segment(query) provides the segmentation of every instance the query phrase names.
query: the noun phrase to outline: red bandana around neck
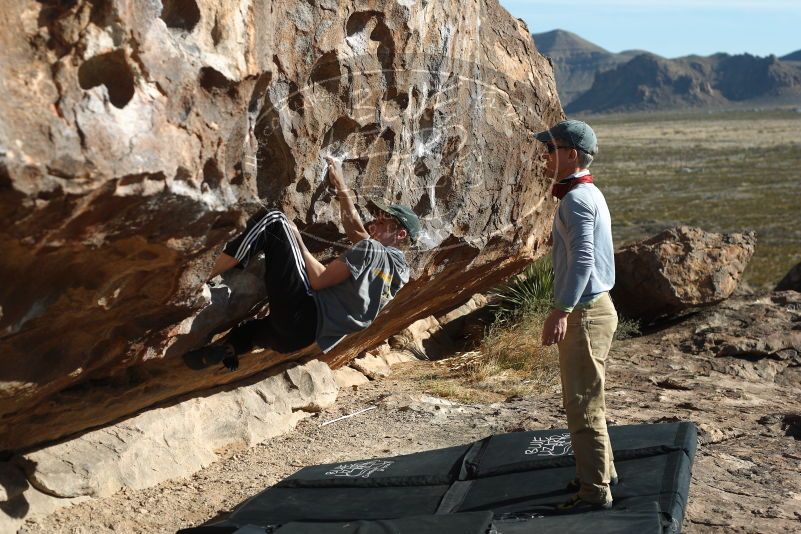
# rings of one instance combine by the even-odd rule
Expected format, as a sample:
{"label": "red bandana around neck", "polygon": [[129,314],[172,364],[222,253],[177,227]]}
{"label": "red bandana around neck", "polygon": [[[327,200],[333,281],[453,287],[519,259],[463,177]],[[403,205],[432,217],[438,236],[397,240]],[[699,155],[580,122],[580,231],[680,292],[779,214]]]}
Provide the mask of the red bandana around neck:
{"label": "red bandana around neck", "polygon": [[552,190],[552,195],[561,201],[572,189],[580,184],[587,183],[593,183],[593,176],[590,174],[580,177],[576,177],[554,184]]}

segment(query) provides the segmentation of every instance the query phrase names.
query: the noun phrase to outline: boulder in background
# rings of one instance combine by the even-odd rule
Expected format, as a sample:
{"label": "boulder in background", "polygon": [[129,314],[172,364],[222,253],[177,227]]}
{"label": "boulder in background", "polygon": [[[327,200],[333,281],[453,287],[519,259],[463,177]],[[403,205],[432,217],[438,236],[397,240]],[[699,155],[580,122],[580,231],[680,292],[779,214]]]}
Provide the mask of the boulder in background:
{"label": "boulder in background", "polygon": [[726,234],[707,232],[695,227],[681,226],[665,231],[647,240],[624,247],[615,254],[616,281],[612,296],[618,311],[625,317],[649,322],[660,318],[674,316],[695,308],[708,306],[721,302],[733,294],[741,279],[744,271],[755,250],[756,236],[754,232]]}

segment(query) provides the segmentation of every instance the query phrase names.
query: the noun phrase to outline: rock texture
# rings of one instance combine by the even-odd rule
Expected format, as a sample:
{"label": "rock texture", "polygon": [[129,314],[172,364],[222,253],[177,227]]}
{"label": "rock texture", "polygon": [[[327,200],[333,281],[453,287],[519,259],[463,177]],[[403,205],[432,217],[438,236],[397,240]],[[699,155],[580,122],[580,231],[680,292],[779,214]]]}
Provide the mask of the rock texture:
{"label": "rock texture", "polygon": [[784,291],[791,290],[801,292],[801,263],[791,269],[778,284],[775,289],[777,291]]}
{"label": "rock texture", "polygon": [[[78,438],[17,457],[12,464],[0,464],[0,483],[13,480],[7,487],[19,489],[8,502],[0,515],[0,526],[4,532],[14,528],[16,515],[27,517],[50,512],[55,506],[71,504],[75,498],[100,497],[111,495],[123,488],[140,489],[153,486],[166,480],[188,476],[218,459],[217,452],[225,448],[250,447],[292,429],[302,418],[333,405],[339,389],[332,372],[326,364],[315,361],[302,366],[295,366],[259,382],[208,396],[190,399],[172,406],[150,410],[117,424],[83,434]],[[26,470],[27,480],[20,469]],[[47,497],[62,499],[55,502]]]}
{"label": "rock texture", "polygon": [[615,254],[616,280],[612,295],[618,310],[626,317],[648,322],[662,317],[676,315],[693,308],[703,307],[718,303],[732,295],[742,278],[742,274],[755,250],[756,238],[755,233],[741,234],[721,234],[706,232],[697,228],[683,226],[667,230],[645,241],[631,245],[620,250]]}
{"label": "rock texture", "polygon": [[769,294],[737,294],[722,303],[648,335],[618,343],[611,355],[611,368],[608,378],[607,402],[614,421],[621,424],[643,416],[656,420],[692,420],[699,428],[699,451],[694,468],[684,532],[710,533],[727,532],[777,533],[797,531],[801,523],[801,442],[794,434],[794,422],[801,411],[801,365],[784,351],[798,349],[798,326],[801,319],[801,294],[788,292]]}
{"label": "rock texture", "polygon": [[344,366],[334,371],[334,377],[339,387],[344,390],[352,389],[356,389],[361,386],[370,382],[369,378],[359,371],[349,366]]}
{"label": "rock texture", "polygon": [[687,346],[689,350],[705,352],[714,355],[716,359],[712,361],[712,368],[719,372],[757,382],[767,381],[796,386],[801,383],[801,329],[797,328],[801,321],[801,294],[791,291],[770,294],[749,302],[738,301],[722,304],[710,312],[702,323],[695,328],[691,342]]}
{"label": "rock texture", "polygon": [[82,496],[98,497],[113,494],[121,488],[145,488],[168,479],[186,476],[209,464],[216,459],[215,451],[231,446],[251,446],[291,429],[302,417],[332,405],[337,396],[338,388],[330,368],[322,362],[316,361],[303,366],[295,367],[252,385],[182,402],[173,406],[151,410],[118,424],[84,434],[79,438],[23,455],[22,463],[31,467],[28,478],[34,487],[51,495],[66,498]]}
{"label": "rock texture", "polygon": [[7,282],[0,289],[0,450],[21,449],[103,424],[180,395],[239,380],[309,353],[283,356],[267,353],[244,359],[238,373],[192,372],[183,367],[179,354],[247,313],[260,296],[247,283],[240,288],[253,298],[245,305],[226,291],[204,288],[203,281],[220,246],[261,205],[279,206],[311,238],[322,259],[338,252],[342,239],[336,203],[324,192],[322,154],[343,158],[347,180],[358,193],[360,206],[372,195],[409,204],[426,220],[425,247],[411,258],[415,277],[370,330],[343,343],[325,359],[337,367],[416,320],[447,309],[514,272],[542,251],[553,206],[529,134],[562,118],[550,65],[534,50],[527,28],[492,0],[409,1],[405,0],[165,0],[156,3],[115,0],[3,0],[0,6],[0,77],[4,94],[0,102],[0,277]]}
{"label": "rock texture", "polygon": [[387,377],[392,373],[388,361],[380,355],[368,353],[363,356],[357,358],[352,361],[351,364],[356,370],[373,380]]}

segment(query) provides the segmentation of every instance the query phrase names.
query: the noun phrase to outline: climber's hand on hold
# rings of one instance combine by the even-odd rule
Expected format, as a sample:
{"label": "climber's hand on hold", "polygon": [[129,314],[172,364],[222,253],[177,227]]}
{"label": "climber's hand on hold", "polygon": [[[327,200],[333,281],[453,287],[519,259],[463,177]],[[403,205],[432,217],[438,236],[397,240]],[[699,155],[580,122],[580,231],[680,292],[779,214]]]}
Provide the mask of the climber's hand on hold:
{"label": "climber's hand on hold", "polygon": [[328,165],[328,182],[331,188],[332,188],[339,192],[348,190],[344,180],[344,175],[342,166],[342,162],[330,156],[326,156],[325,159]]}

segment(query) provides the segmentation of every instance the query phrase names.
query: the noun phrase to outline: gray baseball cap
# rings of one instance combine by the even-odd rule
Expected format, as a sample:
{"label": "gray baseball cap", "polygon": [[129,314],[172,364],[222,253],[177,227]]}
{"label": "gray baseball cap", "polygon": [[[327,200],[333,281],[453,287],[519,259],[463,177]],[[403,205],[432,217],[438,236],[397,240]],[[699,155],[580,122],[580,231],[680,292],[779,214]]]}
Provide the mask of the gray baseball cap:
{"label": "gray baseball cap", "polygon": [[554,142],[556,139],[566,143],[571,147],[594,156],[598,150],[597,137],[591,127],[582,121],[574,120],[566,120],[559,123],[548,130],[535,134],[536,139],[544,143]]}

